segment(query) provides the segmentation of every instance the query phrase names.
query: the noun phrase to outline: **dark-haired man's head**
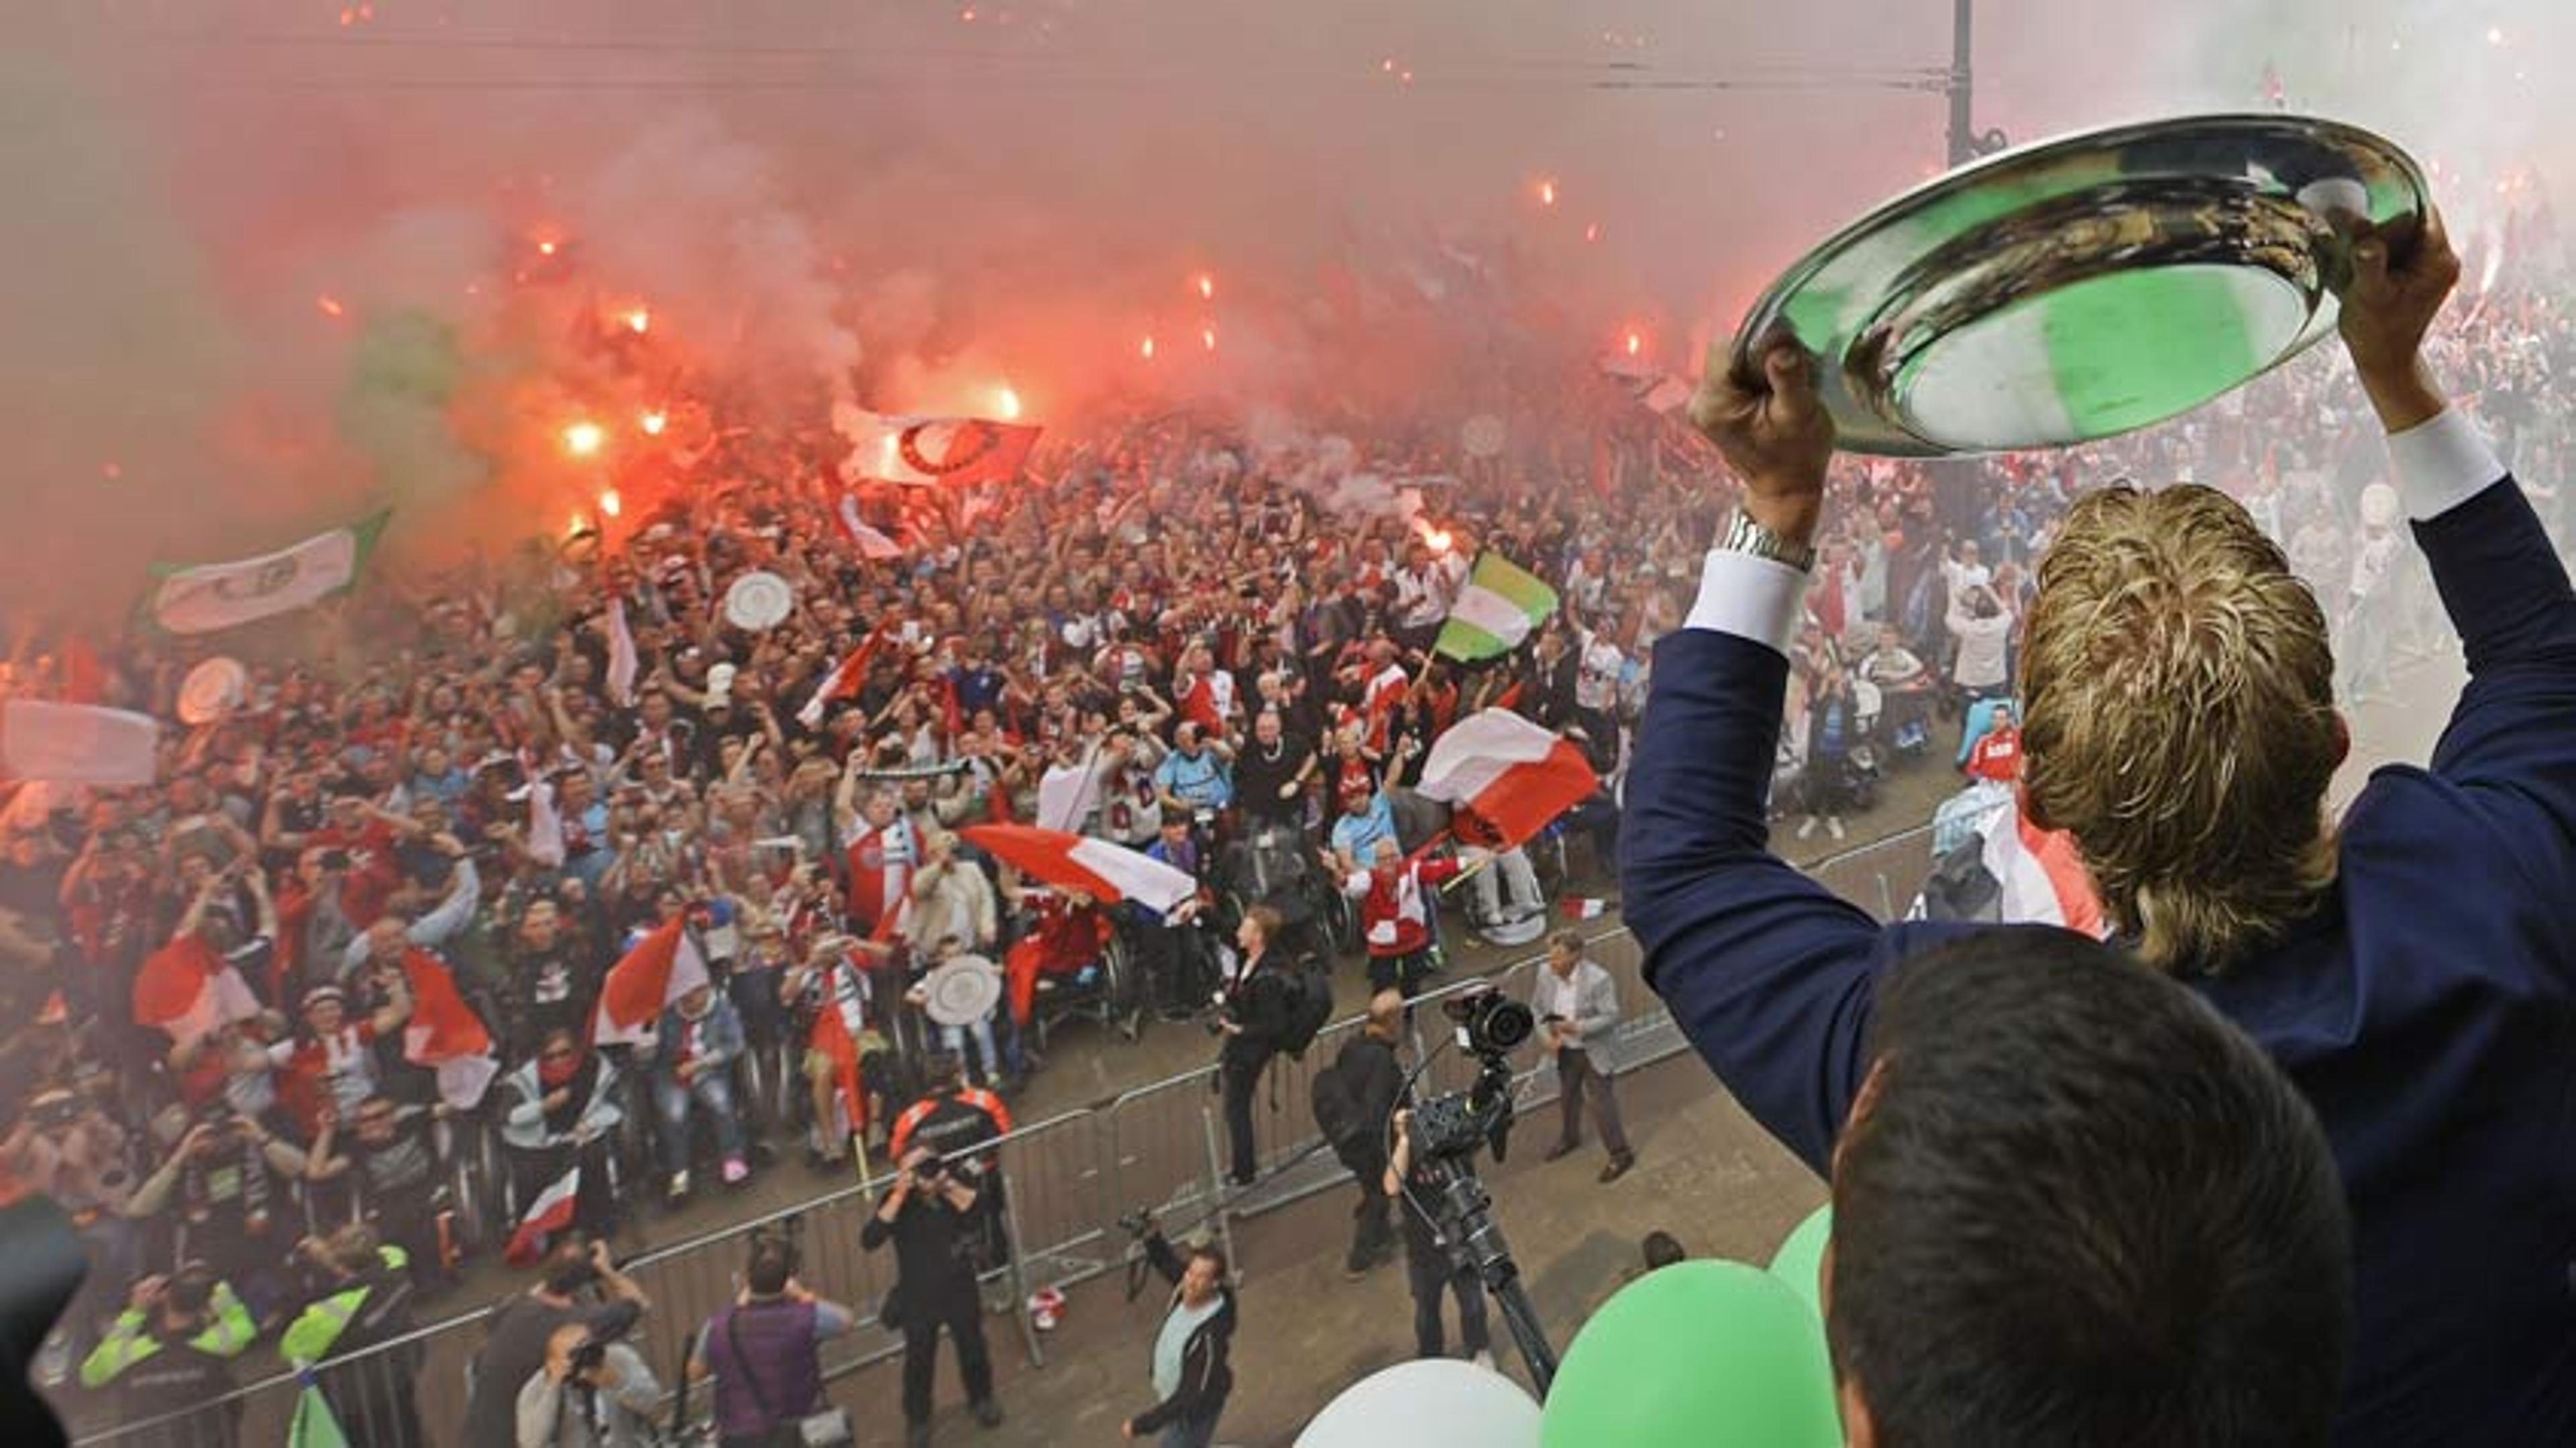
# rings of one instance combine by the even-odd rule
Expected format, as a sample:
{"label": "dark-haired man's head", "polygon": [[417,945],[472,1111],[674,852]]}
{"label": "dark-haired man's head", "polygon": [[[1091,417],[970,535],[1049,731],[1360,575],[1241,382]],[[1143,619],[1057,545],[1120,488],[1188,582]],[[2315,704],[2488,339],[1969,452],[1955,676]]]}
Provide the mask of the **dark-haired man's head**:
{"label": "dark-haired man's head", "polygon": [[798,1265],[796,1252],[792,1243],[783,1238],[764,1233],[756,1235],[744,1277],[745,1288],[755,1296],[773,1297],[784,1292]]}
{"label": "dark-haired man's head", "polygon": [[578,1233],[568,1233],[559,1239],[544,1259],[541,1279],[544,1290],[558,1297],[569,1297],[596,1283],[599,1273],[591,1255],[588,1239]]}
{"label": "dark-haired man's head", "polygon": [[2016,1444],[2299,1445],[2324,1443],[2352,1333],[2350,1225],[2336,1168],[2314,1114],[2262,1052],[2183,986],[2106,947],[2061,931],[2034,927],[1982,932],[1900,964],[1878,991],[1870,1070],[1833,1162],[1834,1231],[1825,1269],[1828,1324],[1849,1442],[1862,1448],[2016,1448]]}

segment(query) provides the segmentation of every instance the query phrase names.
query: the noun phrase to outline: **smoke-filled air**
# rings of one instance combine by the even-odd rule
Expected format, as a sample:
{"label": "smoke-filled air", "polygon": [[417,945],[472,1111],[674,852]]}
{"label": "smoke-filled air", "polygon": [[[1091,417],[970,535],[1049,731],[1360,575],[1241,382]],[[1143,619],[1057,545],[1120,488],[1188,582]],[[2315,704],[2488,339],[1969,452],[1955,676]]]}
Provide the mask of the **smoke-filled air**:
{"label": "smoke-filled air", "polygon": [[[398,567],[596,525],[652,500],[664,451],[700,449],[734,428],[819,434],[836,408],[1033,419],[1065,439],[1081,425],[1188,409],[1228,414],[1260,437],[1327,434],[1354,417],[1419,429],[1430,469],[1470,416],[1543,414],[1564,375],[1608,357],[1685,378],[1780,266],[1839,224],[1942,164],[1952,17],[1948,0],[1822,0],[1794,6],[1450,0],[1249,5],[1198,0],[959,0],[830,5],[785,0],[389,0],[105,1],[17,15],[0,80],[0,486],[16,526],[0,601],[12,614],[108,621],[131,611],[155,564],[235,557],[391,507],[385,554]],[[2576,182],[2576,107],[2545,60],[2576,53],[2576,10],[2554,0],[2198,0],[2150,9],[2110,0],[1988,0],[1975,34],[1977,125],[2022,141],[2115,119],[2280,105],[2377,126],[2429,163],[2465,246]]]}

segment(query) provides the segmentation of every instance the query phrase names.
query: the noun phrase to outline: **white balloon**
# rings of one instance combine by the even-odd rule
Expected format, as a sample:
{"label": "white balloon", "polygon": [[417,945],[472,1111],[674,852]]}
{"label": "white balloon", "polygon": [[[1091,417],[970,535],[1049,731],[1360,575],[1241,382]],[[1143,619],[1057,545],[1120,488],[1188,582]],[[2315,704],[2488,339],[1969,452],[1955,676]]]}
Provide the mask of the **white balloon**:
{"label": "white balloon", "polygon": [[1363,1378],[1332,1400],[1297,1437],[1295,1448],[1537,1448],[1541,1429],[1541,1408],[1518,1383],[1497,1372],[1457,1359],[1429,1359],[1406,1362]]}

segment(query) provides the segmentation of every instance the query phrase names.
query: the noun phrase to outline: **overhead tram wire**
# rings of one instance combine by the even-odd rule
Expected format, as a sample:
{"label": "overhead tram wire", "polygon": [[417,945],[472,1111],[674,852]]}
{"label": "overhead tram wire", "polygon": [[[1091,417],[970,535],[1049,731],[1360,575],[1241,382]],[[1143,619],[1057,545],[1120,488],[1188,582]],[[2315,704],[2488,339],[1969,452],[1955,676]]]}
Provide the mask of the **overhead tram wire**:
{"label": "overhead tram wire", "polygon": [[[1106,70],[1132,58],[1085,47],[781,45],[667,40],[357,35],[330,31],[309,36],[267,33],[135,38],[134,49],[325,50],[383,55],[403,52],[622,56],[752,62],[859,61],[862,67],[825,76],[727,75],[683,76],[507,76],[287,77],[281,83],[299,89],[387,87],[414,90],[622,89],[740,91],[825,89],[848,82],[920,83],[924,65],[940,65],[942,83],[986,66],[1016,71],[1062,69],[1087,82],[1071,89],[1156,83],[1169,78],[1203,83],[1214,71],[1202,62],[1161,75]],[[1918,91],[1948,84],[1948,67],[1736,59],[1713,71],[1684,69],[1668,73],[1644,60],[1528,57],[1482,58],[1451,63],[1432,57],[1419,59],[1411,90],[1528,89],[1683,92],[1834,89]],[[1380,86],[1383,78],[1375,71],[1307,65],[1287,71],[1233,65],[1221,71],[1230,81],[1280,79],[1303,85]]]}
{"label": "overhead tram wire", "polygon": [[[861,88],[892,89],[953,88],[961,78],[957,70],[899,66],[803,75],[569,74],[510,76],[436,74],[380,75],[259,75],[191,70],[170,80],[199,89],[419,92],[702,92],[706,93],[827,92]],[[1656,94],[1819,91],[1940,92],[1950,83],[1946,69],[1873,74],[1727,73],[1682,75],[1431,75],[1407,85],[1410,91],[1451,94],[1481,91]],[[1221,83],[1205,69],[1112,72],[1086,66],[1051,72],[975,76],[979,84],[1026,91],[1075,92],[1178,86],[1200,87]],[[1228,71],[1221,82],[1228,87],[1293,85],[1305,89],[1376,90],[1380,83],[1374,75],[1348,77],[1300,70]]]}

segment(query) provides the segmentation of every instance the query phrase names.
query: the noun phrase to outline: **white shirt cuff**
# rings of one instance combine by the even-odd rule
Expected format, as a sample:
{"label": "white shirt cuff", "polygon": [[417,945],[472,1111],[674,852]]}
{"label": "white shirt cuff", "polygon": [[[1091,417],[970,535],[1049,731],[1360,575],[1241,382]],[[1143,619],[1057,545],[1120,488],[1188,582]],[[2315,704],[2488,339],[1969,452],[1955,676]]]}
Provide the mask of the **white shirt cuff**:
{"label": "white shirt cuff", "polygon": [[1706,556],[1700,590],[1684,627],[1725,633],[1766,645],[1785,655],[1803,612],[1803,597],[1809,574],[1779,562],[1728,549],[1711,549]]}
{"label": "white shirt cuff", "polygon": [[2388,438],[2393,474],[2409,518],[2428,522],[2471,498],[2506,476],[2506,471],[2470,416],[2453,407],[2422,424]]}

